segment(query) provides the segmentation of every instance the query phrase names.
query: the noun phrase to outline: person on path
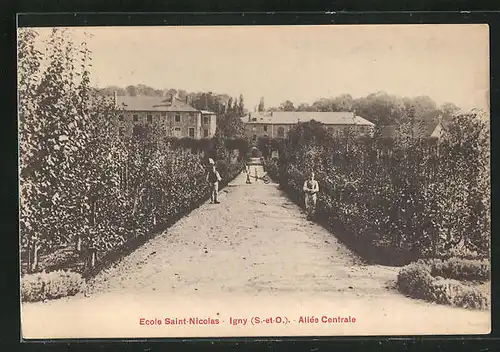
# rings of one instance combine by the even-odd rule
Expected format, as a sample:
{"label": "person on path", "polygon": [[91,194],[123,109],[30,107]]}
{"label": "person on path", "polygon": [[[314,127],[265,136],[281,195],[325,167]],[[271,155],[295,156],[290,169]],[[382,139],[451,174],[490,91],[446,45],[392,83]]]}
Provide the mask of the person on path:
{"label": "person on path", "polygon": [[248,164],[249,163],[245,163],[246,180],[246,184],[250,184],[252,183],[250,177],[250,168]]}
{"label": "person on path", "polygon": [[216,168],[214,160],[211,158],[209,158],[209,170],[207,174],[206,179],[210,186],[210,199],[211,203],[216,204],[220,204],[220,203],[217,198],[218,194],[218,189],[219,183],[222,179],[219,173]]}
{"label": "person on path", "polygon": [[307,217],[308,220],[312,220],[316,209],[317,198],[317,194],[319,191],[319,185],[315,178],[314,172],[311,172],[309,179],[304,182],[303,189],[305,193],[305,205]]}

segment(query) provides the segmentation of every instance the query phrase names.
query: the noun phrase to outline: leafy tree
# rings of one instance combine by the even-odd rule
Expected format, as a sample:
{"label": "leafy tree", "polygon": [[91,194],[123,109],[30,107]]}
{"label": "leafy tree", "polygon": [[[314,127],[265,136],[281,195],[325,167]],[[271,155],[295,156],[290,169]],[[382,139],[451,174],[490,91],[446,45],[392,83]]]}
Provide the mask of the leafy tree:
{"label": "leafy tree", "polygon": [[245,112],[244,103],[244,98],[242,94],[241,93],[239,97],[238,112],[239,116],[244,116]]}
{"label": "leafy tree", "polygon": [[125,88],[127,95],[132,96],[137,96],[138,94],[138,92],[137,87],[133,86],[134,85],[130,85]]}
{"label": "leafy tree", "polygon": [[295,109],[293,102],[287,100],[280,105],[279,110],[286,111],[294,111]]}
{"label": "leafy tree", "polygon": [[258,111],[261,112],[265,111],[264,97],[261,97],[260,100],[258,107]]}

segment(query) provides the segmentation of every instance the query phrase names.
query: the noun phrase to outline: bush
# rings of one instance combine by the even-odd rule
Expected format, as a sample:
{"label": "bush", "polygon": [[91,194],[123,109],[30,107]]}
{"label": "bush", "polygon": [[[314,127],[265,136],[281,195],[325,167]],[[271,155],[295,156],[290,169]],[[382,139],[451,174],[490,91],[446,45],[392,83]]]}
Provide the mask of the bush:
{"label": "bush", "polygon": [[58,270],[49,273],[41,272],[43,273],[30,274],[24,275],[21,279],[21,297],[22,301],[27,302],[40,301],[48,299],[55,299],[67,296],[71,296],[76,294],[81,291],[84,285],[84,280],[80,274],[74,272]]}
{"label": "bush", "polygon": [[482,282],[490,280],[490,265],[488,261],[482,260],[472,260],[453,258],[445,261],[438,259],[428,261],[431,268],[431,272],[432,276],[439,276],[462,281],[477,281]]}
{"label": "bush", "polygon": [[412,263],[401,269],[398,275],[397,282],[397,286],[400,292],[414,298],[465,308],[482,309],[487,309],[490,304],[490,298],[476,286],[468,286],[460,281],[483,281],[489,279],[489,265],[484,262],[453,259],[448,261],[435,260],[429,261],[420,260],[416,262]]}

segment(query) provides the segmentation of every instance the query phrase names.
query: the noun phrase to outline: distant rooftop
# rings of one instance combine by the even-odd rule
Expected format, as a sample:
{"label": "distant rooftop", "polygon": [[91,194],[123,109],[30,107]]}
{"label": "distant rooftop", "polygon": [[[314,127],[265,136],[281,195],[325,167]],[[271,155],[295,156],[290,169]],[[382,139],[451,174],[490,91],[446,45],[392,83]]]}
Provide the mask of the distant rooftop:
{"label": "distant rooftop", "polygon": [[195,108],[178,99],[174,98],[157,97],[141,96],[116,96],[118,108],[123,106],[125,110],[132,111],[200,111]]}
{"label": "distant rooftop", "polygon": [[272,112],[252,112],[242,118],[243,122],[247,123],[272,124],[295,124],[299,122],[305,122],[313,120],[326,124],[351,125],[353,124],[357,125],[374,126],[373,123],[359,116],[357,116],[352,112],[319,112],[276,111]]}

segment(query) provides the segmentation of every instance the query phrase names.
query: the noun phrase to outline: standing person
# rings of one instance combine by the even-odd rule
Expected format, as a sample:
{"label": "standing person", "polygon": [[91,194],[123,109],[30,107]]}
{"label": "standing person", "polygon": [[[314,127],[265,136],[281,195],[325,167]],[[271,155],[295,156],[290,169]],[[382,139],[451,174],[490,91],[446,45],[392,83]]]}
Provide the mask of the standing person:
{"label": "standing person", "polygon": [[250,177],[250,170],[249,166],[247,162],[245,162],[246,181],[246,184],[250,184],[252,183]]}
{"label": "standing person", "polygon": [[211,203],[216,204],[220,204],[220,203],[217,198],[218,194],[218,187],[219,183],[222,179],[219,173],[216,168],[214,160],[211,158],[209,158],[209,170],[206,177],[207,182],[210,184],[210,199]]}
{"label": "standing person", "polygon": [[315,178],[314,172],[311,172],[310,177],[304,183],[303,190],[305,193],[305,204],[307,216],[307,220],[312,220],[316,209],[317,198],[317,194],[319,191],[319,185]]}

